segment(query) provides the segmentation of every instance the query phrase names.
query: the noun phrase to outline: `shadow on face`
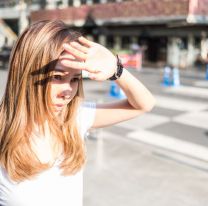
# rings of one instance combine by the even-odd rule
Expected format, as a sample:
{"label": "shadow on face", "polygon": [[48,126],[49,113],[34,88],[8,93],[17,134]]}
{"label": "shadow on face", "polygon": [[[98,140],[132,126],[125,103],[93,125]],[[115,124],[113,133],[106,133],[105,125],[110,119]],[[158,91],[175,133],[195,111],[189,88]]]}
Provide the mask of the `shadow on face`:
{"label": "shadow on face", "polygon": [[[52,81],[52,74],[56,65],[58,61],[58,59],[57,59],[55,60],[54,60],[50,62],[41,68],[38,69],[32,72],[31,71],[31,76],[36,78],[37,79],[34,84],[36,85],[34,86],[41,86],[45,85],[50,82]],[[42,78],[43,79],[39,79],[40,75]]]}

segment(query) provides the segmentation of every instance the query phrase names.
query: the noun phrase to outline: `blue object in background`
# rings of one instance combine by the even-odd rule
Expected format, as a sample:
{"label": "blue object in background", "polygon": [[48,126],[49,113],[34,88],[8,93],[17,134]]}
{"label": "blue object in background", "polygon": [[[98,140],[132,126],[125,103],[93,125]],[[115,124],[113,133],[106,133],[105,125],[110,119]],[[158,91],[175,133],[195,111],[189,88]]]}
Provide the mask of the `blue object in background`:
{"label": "blue object in background", "polygon": [[171,86],[172,82],[171,77],[171,68],[168,66],[167,65],[164,69],[163,74],[163,80],[162,85],[165,86]]}
{"label": "blue object in background", "polygon": [[208,80],[208,64],[206,64],[206,74],[205,79]]}
{"label": "blue object in background", "polygon": [[174,69],[173,67],[172,80],[172,86],[176,87],[174,86],[180,86],[180,76],[179,69],[175,67]]}
{"label": "blue object in background", "polygon": [[122,89],[113,81],[112,80],[110,87],[110,96],[115,98],[120,99],[126,98],[126,96]]}

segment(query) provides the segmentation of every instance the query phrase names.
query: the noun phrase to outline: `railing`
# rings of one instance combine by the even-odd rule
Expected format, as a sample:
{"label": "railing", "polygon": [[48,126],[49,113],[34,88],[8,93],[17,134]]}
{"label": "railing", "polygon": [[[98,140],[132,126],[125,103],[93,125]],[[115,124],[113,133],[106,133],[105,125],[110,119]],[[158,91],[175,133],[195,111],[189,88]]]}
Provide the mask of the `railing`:
{"label": "railing", "polygon": [[31,5],[32,4],[45,4],[46,0],[0,0],[0,8],[2,8],[13,7],[17,5],[21,2],[24,2]]}
{"label": "railing", "polygon": [[[24,2],[30,5],[35,4],[41,5],[41,7],[46,7],[44,6],[48,3],[47,2],[46,0],[0,0],[0,8],[4,8],[13,7],[17,5],[21,2]],[[103,1],[101,0],[90,0],[94,3],[92,4],[100,3]],[[73,1],[75,0],[68,0],[68,5],[71,6],[73,5]],[[81,2],[81,4],[87,4],[87,1],[89,0],[80,0]],[[105,0],[106,4],[108,2],[116,2],[116,0]],[[55,4],[58,4],[62,1],[56,0],[53,1],[57,3]],[[128,1],[126,0],[119,0],[122,1]]]}
{"label": "railing", "polygon": [[18,0],[0,0],[0,8],[11,7],[16,6],[14,5],[18,4]]}

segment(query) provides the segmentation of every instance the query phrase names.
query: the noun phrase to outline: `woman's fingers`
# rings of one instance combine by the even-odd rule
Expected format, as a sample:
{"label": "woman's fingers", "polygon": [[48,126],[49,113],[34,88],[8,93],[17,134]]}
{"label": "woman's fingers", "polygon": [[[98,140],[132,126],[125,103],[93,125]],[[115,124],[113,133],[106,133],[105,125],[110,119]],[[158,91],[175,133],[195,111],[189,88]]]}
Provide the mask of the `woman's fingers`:
{"label": "woman's fingers", "polygon": [[86,68],[86,66],[84,62],[74,61],[72,61],[66,58],[61,58],[60,60],[61,64],[62,64],[66,67],[73,68],[74,69],[78,69],[85,70]]}
{"label": "woman's fingers", "polygon": [[91,68],[87,67],[87,66],[85,62],[81,62],[67,58],[66,59],[63,55],[63,57],[60,57],[60,63],[66,67],[72,68],[74,69],[78,69],[85,70],[92,74],[96,74],[100,72],[100,70],[93,68],[89,67]]}
{"label": "woman's fingers", "polygon": [[73,61],[77,59],[71,54],[65,51],[63,52],[62,53],[59,58],[60,59],[65,59],[72,60]]}
{"label": "woman's fingers", "polygon": [[89,47],[93,46],[94,42],[91,41],[82,36],[78,38],[79,42],[80,42],[84,45],[88,47]]}
{"label": "woman's fingers", "polygon": [[86,54],[88,53],[89,48],[86,47],[81,45],[82,44],[80,44],[76,42],[71,42],[70,45],[76,49]]}
{"label": "woman's fingers", "polygon": [[87,57],[87,54],[86,54],[79,50],[75,48],[68,44],[64,44],[63,46],[65,50],[71,54],[78,59],[81,60],[85,61]]}
{"label": "woman's fingers", "polygon": [[[99,45],[95,43],[91,41],[90,41],[83,37],[79,37],[79,42],[72,42],[68,44],[64,44],[63,46],[65,50],[66,55],[72,55],[75,59],[75,61],[70,57],[71,58],[65,57],[67,58],[61,57],[61,62],[64,66],[72,68],[85,70],[89,72],[90,74],[98,76],[96,75],[101,72],[103,66],[99,59],[100,54],[102,54],[102,50],[96,45]],[[82,61],[84,62],[80,62],[80,60]]]}

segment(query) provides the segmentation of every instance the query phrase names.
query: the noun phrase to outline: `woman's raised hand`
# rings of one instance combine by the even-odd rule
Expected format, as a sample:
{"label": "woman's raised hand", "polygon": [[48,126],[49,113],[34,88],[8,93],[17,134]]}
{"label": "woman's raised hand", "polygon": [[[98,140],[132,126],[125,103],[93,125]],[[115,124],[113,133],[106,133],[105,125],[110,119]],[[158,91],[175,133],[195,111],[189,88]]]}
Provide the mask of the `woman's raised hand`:
{"label": "woman's raised hand", "polygon": [[[68,44],[64,44],[63,46],[65,50],[64,54],[62,54],[60,58],[61,62],[64,66],[69,67],[74,69],[78,69],[85,70],[89,72],[89,78],[95,80],[102,81],[107,79],[111,77],[115,73],[117,66],[117,60],[115,56],[107,49],[103,46],[97,43],[95,43],[83,37],[79,37],[79,42],[72,42]],[[71,57],[73,56],[74,58]]]}

